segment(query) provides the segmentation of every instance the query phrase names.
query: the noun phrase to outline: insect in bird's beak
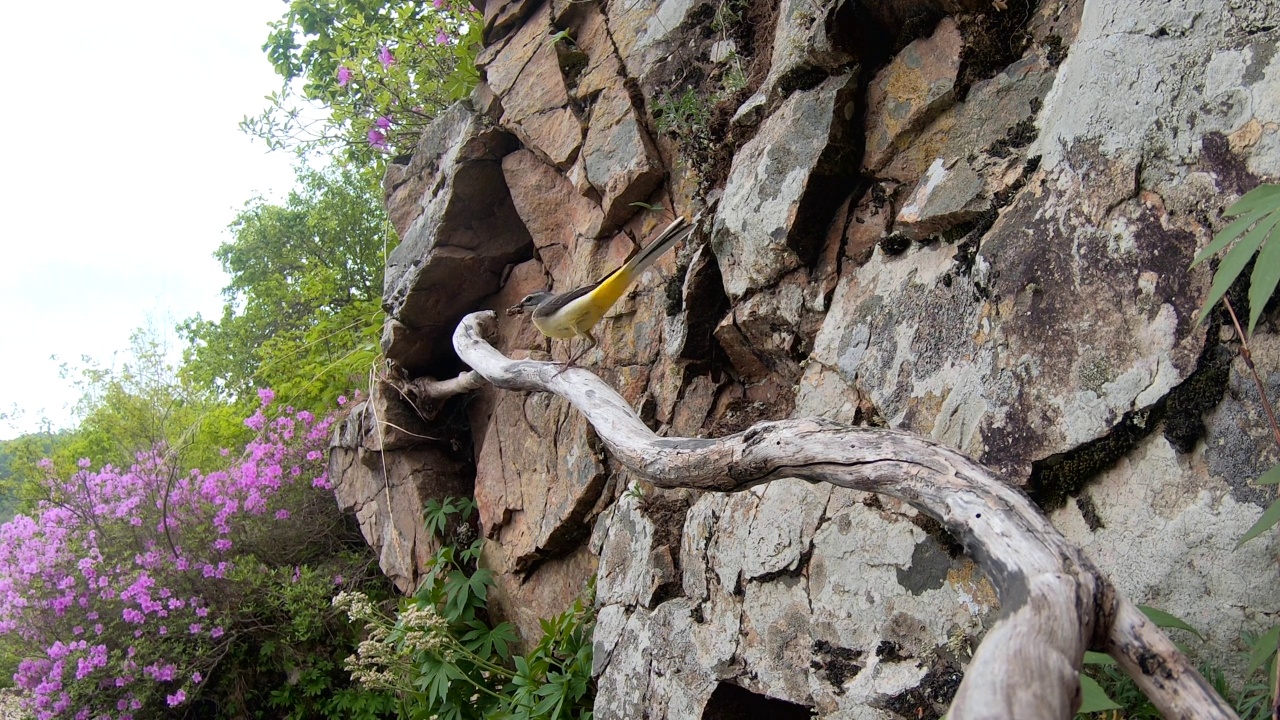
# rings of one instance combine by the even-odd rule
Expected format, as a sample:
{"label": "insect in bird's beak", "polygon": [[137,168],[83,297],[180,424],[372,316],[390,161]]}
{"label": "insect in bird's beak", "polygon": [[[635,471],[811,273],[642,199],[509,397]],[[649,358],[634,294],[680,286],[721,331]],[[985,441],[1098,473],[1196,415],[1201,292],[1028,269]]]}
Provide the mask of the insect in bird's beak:
{"label": "insect in bird's beak", "polygon": [[506,314],[509,316],[514,316],[522,314],[528,310],[537,306],[539,298],[537,292],[524,297],[519,303],[507,309]]}

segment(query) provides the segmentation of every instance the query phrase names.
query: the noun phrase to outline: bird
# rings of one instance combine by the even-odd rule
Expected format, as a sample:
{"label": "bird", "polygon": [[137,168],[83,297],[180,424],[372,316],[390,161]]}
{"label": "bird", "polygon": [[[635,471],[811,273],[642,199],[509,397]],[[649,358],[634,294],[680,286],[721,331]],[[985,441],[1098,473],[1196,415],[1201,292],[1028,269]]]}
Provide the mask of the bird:
{"label": "bird", "polygon": [[697,217],[692,223],[683,217],[677,217],[650,243],[619,268],[598,282],[560,294],[544,291],[532,292],[506,311],[509,317],[531,311],[533,325],[545,336],[558,339],[584,338],[588,344],[565,361],[565,369],[598,343],[591,330],[623,295],[627,289],[644,271],[678,242],[688,237],[696,226]]}

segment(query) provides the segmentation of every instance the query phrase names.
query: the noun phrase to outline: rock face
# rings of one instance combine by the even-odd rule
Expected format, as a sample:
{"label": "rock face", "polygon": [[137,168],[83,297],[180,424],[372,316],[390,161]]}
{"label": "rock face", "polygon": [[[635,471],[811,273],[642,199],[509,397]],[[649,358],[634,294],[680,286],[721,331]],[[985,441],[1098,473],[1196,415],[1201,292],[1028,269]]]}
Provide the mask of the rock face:
{"label": "rock face", "polygon": [[[509,307],[531,290],[579,288],[612,271],[672,216],[704,211],[704,226],[643,276],[594,330],[600,344],[581,359],[614,385],[654,428],[679,436],[720,436],[768,419],[802,415],[912,430],[964,451],[1021,487],[1134,599],[1184,617],[1208,637],[1194,652],[1237,673],[1239,631],[1261,629],[1280,609],[1272,535],[1232,549],[1272,497],[1250,482],[1279,459],[1231,330],[1193,320],[1210,282],[1210,268],[1187,269],[1234,199],[1280,171],[1280,5],[1222,0],[1054,2],[780,2],[489,0],[477,112],[460,105],[437,119],[410,162],[387,173],[388,208],[404,240],[388,265],[386,355],[409,376],[452,369],[448,333],[466,310]],[[425,498],[474,491],[486,544],[484,562],[498,574],[494,609],[536,641],[538,618],[560,612],[596,573],[599,613],[594,643],[598,718],[734,717],[734,703],[775,701],[832,718],[940,718],[998,604],[991,587],[950,538],[908,506],[873,496],[782,480],[735,496],[642,490],[606,453],[583,418],[557,398],[483,390],[450,417],[467,438],[450,446],[415,439],[438,430],[384,392],[347,423],[331,459],[342,504],[353,509],[398,587],[411,588],[430,541],[414,530]],[[496,345],[507,354],[564,357],[578,345],[541,338],[524,319],[501,316]],[[1280,393],[1280,342],[1274,312],[1265,315],[1252,351],[1274,397]],[[407,430],[372,433],[374,415]]]}

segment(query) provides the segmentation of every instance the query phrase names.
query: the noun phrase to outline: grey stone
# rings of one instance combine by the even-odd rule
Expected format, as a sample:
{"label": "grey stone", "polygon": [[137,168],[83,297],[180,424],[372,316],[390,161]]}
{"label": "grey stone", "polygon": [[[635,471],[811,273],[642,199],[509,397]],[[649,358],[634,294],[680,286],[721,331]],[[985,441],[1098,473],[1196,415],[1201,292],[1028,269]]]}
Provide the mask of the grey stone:
{"label": "grey stone", "polygon": [[848,73],[830,78],[812,90],[795,92],[765,121],[757,135],[735,155],[712,231],[712,242],[729,298],[735,301],[778,280],[783,274],[801,265],[802,259],[796,248],[812,243],[812,235],[826,230],[799,226],[801,205],[811,193],[829,190],[825,185],[848,147],[846,124],[852,117],[854,74]]}
{"label": "grey stone", "polygon": [[894,231],[910,240],[920,240],[975,218],[990,206],[990,199],[983,196],[985,187],[984,179],[962,158],[948,162],[939,157],[926,172],[895,218]]}
{"label": "grey stone", "polygon": [[501,157],[511,150],[502,132],[489,126],[461,102],[440,115],[423,135],[409,168],[421,168],[422,177],[430,178],[415,201],[422,209],[388,259],[384,283],[384,304],[390,319],[382,340],[385,356],[417,376],[431,365],[452,354],[448,339],[461,316],[499,288],[506,266],[530,256],[533,244],[512,203],[502,174]]}

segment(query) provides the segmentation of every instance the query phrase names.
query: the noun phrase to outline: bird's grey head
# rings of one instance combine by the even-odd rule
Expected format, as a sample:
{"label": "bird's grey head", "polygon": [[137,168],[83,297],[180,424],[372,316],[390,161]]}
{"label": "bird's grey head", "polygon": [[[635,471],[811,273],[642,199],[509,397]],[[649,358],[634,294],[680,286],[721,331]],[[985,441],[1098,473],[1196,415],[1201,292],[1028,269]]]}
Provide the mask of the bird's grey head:
{"label": "bird's grey head", "polygon": [[517,304],[511,307],[507,311],[507,315],[518,315],[535,308],[546,300],[556,296],[548,291],[538,291],[527,295]]}

